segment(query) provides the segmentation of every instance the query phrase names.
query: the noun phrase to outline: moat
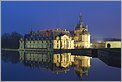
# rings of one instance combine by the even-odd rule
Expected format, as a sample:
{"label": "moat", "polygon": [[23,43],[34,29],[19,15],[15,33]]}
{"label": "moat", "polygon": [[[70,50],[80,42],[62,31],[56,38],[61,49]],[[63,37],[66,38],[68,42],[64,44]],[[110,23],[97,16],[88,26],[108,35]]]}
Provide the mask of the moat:
{"label": "moat", "polygon": [[[20,51],[2,51],[1,58],[2,58],[1,65],[1,76],[2,74],[1,80],[4,81],[82,81],[80,80],[87,81],[120,81],[121,79],[121,57],[118,57],[122,55],[117,53],[115,57],[115,53],[109,52],[110,54],[104,52],[104,54],[102,51],[102,54],[93,55],[94,53],[89,53],[84,51],[83,50],[81,54],[81,51],[78,50],[74,52],[68,51],[64,51],[46,52],[32,52],[26,51],[28,52]],[[110,56],[109,55],[111,54],[114,54]],[[88,54],[92,54],[90,55]]]}

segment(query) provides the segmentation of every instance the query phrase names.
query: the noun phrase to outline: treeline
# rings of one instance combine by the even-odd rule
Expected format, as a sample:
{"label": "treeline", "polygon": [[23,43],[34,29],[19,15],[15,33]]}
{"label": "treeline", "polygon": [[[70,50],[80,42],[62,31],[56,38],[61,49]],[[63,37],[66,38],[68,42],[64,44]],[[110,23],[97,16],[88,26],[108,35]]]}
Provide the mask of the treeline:
{"label": "treeline", "polygon": [[1,41],[1,47],[4,48],[11,48],[18,49],[19,47],[19,42],[20,38],[24,37],[20,34],[16,32],[11,32],[13,33],[6,33],[2,34]]}

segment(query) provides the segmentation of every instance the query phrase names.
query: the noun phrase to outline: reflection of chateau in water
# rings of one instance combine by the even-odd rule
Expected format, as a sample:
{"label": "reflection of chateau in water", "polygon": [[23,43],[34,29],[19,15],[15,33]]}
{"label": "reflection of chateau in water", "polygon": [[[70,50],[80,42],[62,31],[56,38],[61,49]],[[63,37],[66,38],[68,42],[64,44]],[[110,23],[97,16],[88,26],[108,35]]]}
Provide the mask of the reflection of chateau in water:
{"label": "reflection of chateau in water", "polygon": [[92,57],[84,56],[77,56],[73,59],[75,59],[74,63],[75,67],[75,71],[79,76],[82,80],[83,73],[84,74],[88,75],[88,70],[90,67],[90,58]]}
{"label": "reflection of chateau in water", "polygon": [[88,72],[89,67],[90,69],[90,58],[92,57],[84,56],[71,55],[71,53],[64,53],[58,54],[54,54],[50,52],[40,53],[23,52],[19,52],[20,54],[20,60],[23,64],[24,62],[24,65],[29,67],[32,68],[41,68],[48,69],[52,71],[54,71],[58,73],[59,72],[65,72],[69,70],[69,67],[72,67],[70,66],[74,67],[74,70],[76,74],[80,75],[81,78],[83,74],[87,74]]}

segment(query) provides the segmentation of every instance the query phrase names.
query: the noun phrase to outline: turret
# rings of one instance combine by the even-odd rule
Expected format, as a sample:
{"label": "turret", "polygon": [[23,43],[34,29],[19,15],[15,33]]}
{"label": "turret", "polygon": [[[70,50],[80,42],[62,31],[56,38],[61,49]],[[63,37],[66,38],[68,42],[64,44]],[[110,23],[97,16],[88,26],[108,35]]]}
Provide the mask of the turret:
{"label": "turret", "polygon": [[19,41],[19,49],[24,49],[24,41],[22,37]]}
{"label": "turret", "polygon": [[88,25],[86,25],[86,31],[88,31]]}

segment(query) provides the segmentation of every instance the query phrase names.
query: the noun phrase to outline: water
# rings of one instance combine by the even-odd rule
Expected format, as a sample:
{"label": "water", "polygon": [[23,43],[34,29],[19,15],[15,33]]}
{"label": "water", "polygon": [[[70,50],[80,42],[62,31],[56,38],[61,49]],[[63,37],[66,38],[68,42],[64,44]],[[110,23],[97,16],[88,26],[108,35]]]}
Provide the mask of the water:
{"label": "water", "polygon": [[87,81],[120,81],[121,79],[121,68],[114,64],[115,65],[109,66],[106,62],[104,63],[100,58],[96,57],[85,56],[79,53],[80,54],[73,54],[69,52],[65,53],[61,53],[45,52],[35,53],[37,52],[12,52],[2,51],[2,56],[1,54],[2,59],[1,64],[1,77],[2,81],[82,81],[80,80]]}

